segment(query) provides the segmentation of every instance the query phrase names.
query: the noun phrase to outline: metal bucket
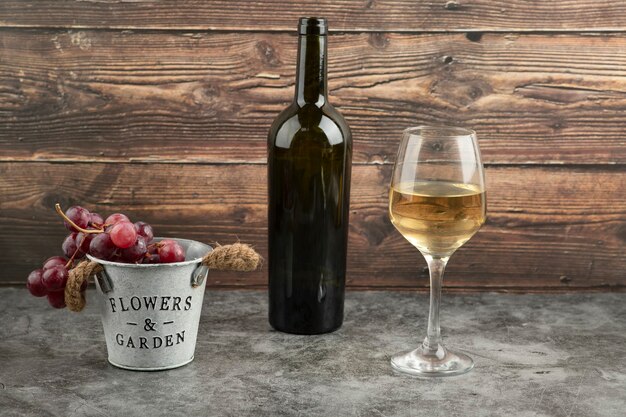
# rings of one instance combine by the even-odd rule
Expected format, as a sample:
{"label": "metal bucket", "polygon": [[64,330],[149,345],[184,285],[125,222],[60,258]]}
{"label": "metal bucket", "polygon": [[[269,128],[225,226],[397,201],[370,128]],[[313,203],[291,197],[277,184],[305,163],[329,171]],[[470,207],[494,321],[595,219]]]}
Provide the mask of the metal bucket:
{"label": "metal bucket", "polygon": [[133,370],[147,371],[171,369],[185,365],[193,360],[208,268],[200,264],[203,257],[212,250],[211,246],[195,241],[174,238],[185,249],[186,257],[184,262],[165,264],[128,264],[105,261],[88,256],[103,266],[104,271],[96,276],[96,286],[99,297],[102,322],[106,340],[109,362],[116,367]]}

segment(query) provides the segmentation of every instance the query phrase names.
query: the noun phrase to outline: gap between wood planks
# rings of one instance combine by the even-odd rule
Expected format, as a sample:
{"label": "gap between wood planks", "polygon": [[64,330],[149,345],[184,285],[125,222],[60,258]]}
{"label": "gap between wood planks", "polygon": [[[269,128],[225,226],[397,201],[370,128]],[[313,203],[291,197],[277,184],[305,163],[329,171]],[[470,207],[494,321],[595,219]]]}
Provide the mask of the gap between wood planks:
{"label": "gap between wood planks", "polygon": [[[266,165],[267,161],[227,161],[223,162],[215,161],[181,160],[170,160],[130,159],[127,161],[123,161],[112,159],[104,159],[94,158],[80,159],[62,158],[40,159],[5,158],[0,157],[0,164],[7,163],[21,163],[25,164],[36,163],[63,164],[69,165],[74,164],[85,164],[96,163],[101,164],[140,165],[186,165],[209,166],[219,166],[242,165],[247,166]],[[484,167],[521,168],[577,169],[623,170],[626,166],[626,163],[611,161],[603,163],[594,162],[586,164],[582,163],[572,163],[560,161],[533,161],[529,162],[507,162],[503,163],[497,162],[483,162]],[[395,161],[368,162],[361,161],[359,162],[353,162],[351,166],[370,166],[393,165]]]}
{"label": "gap between wood planks", "polygon": [[[623,27],[609,27],[585,29],[575,28],[570,29],[564,28],[557,29],[553,28],[539,29],[502,29],[461,27],[452,29],[430,29],[426,30],[420,29],[365,29],[361,28],[352,30],[329,30],[330,35],[339,35],[348,34],[352,35],[378,33],[407,34],[413,35],[436,34],[457,34],[461,33],[476,34],[501,34],[542,35],[578,34],[582,36],[624,35],[626,31]],[[232,27],[216,28],[194,27],[175,27],[169,28],[144,26],[136,27],[124,25],[103,27],[86,25],[34,25],[30,24],[20,25],[7,25],[0,22],[0,31],[7,30],[19,30],[66,31],[85,30],[97,32],[116,32],[157,33],[207,33],[284,34],[298,35],[295,29],[268,29]]]}
{"label": "gap between wood planks", "polygon": [[[569,287],[565,286],[521,286],[517,287],[501,286],[477,286],[449,287],[444,284],[443,289],[445,293],[462,294],[496,293],[511,294],[558,294],[610,292],[614,292],[621,293],[626,292],[626,285],[617,284],[615,285],[600,285]],[[400,291],[404,292],[413,291],[421,293],[429,293],[429,285],[411,286],[392,286],[384,285],[378,286],[346,285],[347,291]],[[207,284],[207,290],[224,291],[240,290],[251,291],[266,291],[268,287],[264,284]],[[25,281],[0,281],[0,288],[22,287],[25,286]]]}
{"label": "gap between wood planks", "polygon": [[[586,29],[575,28],[569,29],[565,28],[527,29],[502,29],[462,27],[450,29],[370,29],[338,30],[330,29],[329,34],[334,35],[352,35],[377,33],[390,34],[429,35],[430,34],[453,34],[468,33],[473,42],[480,42],[481,35],[488,34],[555,35],[572,35],[591,36],[624,35],[626,31],[625,27],[610,27]],[[175,34],[196,33],[200,34],[219,33],[228,34],[232,33],[253,34],[289,34],[296,35],[296,29],[280,29],[228,27],[223,28],[183,27],[174,27],[170,28],[156,27],[110,26],[104,27],[85,25],[7,25],[0,21],[0,31],[7,30],[17,30],[64,31],[86,30],[96,32],[132,32],[148,34],[153,33],[170,33]]]}

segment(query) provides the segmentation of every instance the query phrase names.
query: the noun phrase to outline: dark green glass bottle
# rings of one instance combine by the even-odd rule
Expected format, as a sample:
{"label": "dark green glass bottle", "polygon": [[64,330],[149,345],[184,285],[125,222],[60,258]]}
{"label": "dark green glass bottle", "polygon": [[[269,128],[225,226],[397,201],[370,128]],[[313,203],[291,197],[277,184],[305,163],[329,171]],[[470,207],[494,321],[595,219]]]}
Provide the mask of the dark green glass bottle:
{"label": "dark green glass bottle", "polygon": [[301,18],[299,24],[299,43],[295,101],[279,115],[273,123],[268,136],[269,226],[269,323],[279,331],[301,334],[319,334],[333,331],[340,327],[343,321],[352,145],[350,129],[339,112],[329,104],[327,94],[327,24],[324,18]]}

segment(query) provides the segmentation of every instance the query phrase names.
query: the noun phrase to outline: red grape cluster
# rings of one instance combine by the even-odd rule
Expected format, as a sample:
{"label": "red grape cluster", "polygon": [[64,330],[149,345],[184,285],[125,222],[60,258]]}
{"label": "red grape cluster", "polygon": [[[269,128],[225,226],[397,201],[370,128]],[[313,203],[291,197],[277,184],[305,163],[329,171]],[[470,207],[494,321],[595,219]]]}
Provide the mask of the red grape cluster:
{"label": "red grape cluster", "polygon": [[[153,242],[154,235],[152,227],[147,223],[140,221],[133,224],[126,215],[119,213],[112,214],[104,220],[98,213],[91,213],[85,208],[78,206],[70,207],[64,214],[57,204],[57,211],[64,219],[65,226],[70,232],[61,245],[64,256],[54,256],[45,261],[42,268],[31,272],[27,280],[27,287],[32,295],[39,297],[46,296],[50,304],[56,308],[65,308],[64,292],[70,270],[78,260],[84,257],[87,253],[96,258],[108,261],[124,263],[151,264],[180,262],[185,260],[185,251],[177,241],[169,239]],[[87,284],[86,280],[80,290],[85,291]]]}

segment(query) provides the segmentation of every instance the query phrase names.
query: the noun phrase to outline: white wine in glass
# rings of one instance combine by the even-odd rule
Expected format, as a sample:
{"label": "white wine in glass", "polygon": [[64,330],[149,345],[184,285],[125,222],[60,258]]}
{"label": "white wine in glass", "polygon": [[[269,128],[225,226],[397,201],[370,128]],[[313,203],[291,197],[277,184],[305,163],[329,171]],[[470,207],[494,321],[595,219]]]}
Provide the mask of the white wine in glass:
{"label": "white wine in glass", "polygon": [[484,223],[486,215],[485,193],[478,185],[449,182],[445,181],[417,181],[398,184],[390,188],[390,215],[392,223],[405,238],[423,253],[441,256],[450,255],[472,237]]}
{"label": "white wine in glass", "polygon": [[443,272],[450,256],[479,230],[486,218],[486,201],[484,175],[476,136],[473,131],[460,128],[421,126],[405,130],[394,168],[394,172],[390,188],[389,205],[390,218],[397,230],[423,254],[429,266],[431,290],[429,318],[427,336],[421,346],[412,351],[393,356],[391,362],[393,368],[397,371],[418,376],[445,376],[462,374],[473,368],[473,360],[463,353],[451,351],[444,347],[441,340],[439,322],[439,309]]}

